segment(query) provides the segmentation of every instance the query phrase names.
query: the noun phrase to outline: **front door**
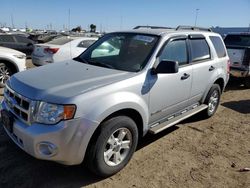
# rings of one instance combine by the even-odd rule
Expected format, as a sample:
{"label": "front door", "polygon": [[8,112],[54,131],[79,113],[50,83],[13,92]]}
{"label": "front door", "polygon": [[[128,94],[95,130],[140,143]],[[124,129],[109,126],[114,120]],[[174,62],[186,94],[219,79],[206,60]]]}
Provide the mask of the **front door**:
{"label": "front door", "polygon": [[168,42],[164,46],[159,57],[159,62],[162,60],[174,61],[178,61],[179,65],[179,69],[178,73],[170,74],[163,74],[151,75],[149,80],[150,84],[150,113],[151,117],[149,121],[150,124],[155,122],[158,120],[168,116],[183,109],[189,105],[189,100],[192,82],[192,67],[188,63],[188,55],[187,44],[186,39],[181,38],[179,39],[175,39]]}

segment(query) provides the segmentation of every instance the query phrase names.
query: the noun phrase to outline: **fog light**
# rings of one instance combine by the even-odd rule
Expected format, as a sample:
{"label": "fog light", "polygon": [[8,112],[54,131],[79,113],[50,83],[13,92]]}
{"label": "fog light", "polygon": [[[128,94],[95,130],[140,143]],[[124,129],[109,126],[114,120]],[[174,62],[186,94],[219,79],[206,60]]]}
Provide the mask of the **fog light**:
{"label": "fog light", "polygon": [[47,157],[51,157],[57,154],[58,149],[56,148],[58,147],[53,144],[49,142],[42,142],[38,144],[38,149],[39,153]]}

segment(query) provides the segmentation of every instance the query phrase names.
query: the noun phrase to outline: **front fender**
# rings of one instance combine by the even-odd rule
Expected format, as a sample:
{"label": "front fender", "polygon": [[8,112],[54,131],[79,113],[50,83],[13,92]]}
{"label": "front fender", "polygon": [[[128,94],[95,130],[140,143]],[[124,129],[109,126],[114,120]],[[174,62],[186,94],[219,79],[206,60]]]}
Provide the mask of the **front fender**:
{"label": "front fender", "polygon": [[107,96],[99,98],[90,106],[88,106],[88,112],[85,112],[84,117],[93,121],[98,122],[99,125],[105,118],[106,118],[110,115],[120,110],[127,109],[131,109],[135,110],[141,115],[143,122],[143,130],[144,134],[147,131],[148,127],[147,128],[148,122],[149,117],[148,119],[149,110],[145,99],[142,98],[142,97],[131,92],[127,92],[123,91],[124,92],[119,92],[111,94]]}

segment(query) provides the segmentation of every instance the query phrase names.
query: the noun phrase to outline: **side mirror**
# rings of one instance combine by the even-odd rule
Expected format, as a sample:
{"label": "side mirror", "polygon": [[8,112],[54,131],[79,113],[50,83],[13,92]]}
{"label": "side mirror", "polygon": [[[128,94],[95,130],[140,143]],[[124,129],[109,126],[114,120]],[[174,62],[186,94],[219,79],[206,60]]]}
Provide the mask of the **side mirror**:
{"label": "side mirror", "polygon": [[152,69],[152,73],[155,74],[166,74],[177,73],[179,68],[178,63],[179,62],[175,61],[162,60],[158,65],[157,67]]}

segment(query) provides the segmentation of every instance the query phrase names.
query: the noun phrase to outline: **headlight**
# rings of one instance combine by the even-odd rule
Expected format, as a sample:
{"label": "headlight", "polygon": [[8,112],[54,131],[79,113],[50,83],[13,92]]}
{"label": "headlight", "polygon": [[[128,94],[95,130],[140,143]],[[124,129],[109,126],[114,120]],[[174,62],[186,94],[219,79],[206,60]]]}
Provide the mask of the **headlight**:
{"label": "headlight", "polygon": [[37,106],[37,108],[33,118],[35,122],[46,124],[55,124],[62,120],[72,119],[73,118],[75,113],[76,107],[75,105],[62,105],[52,104],[44,102],[40,102]]}
{"label": "headlight", "polygon": [[15,57],[21,59],[25,59],[26,57],[26,55],[18,54],[20,55],[12,55]]}

